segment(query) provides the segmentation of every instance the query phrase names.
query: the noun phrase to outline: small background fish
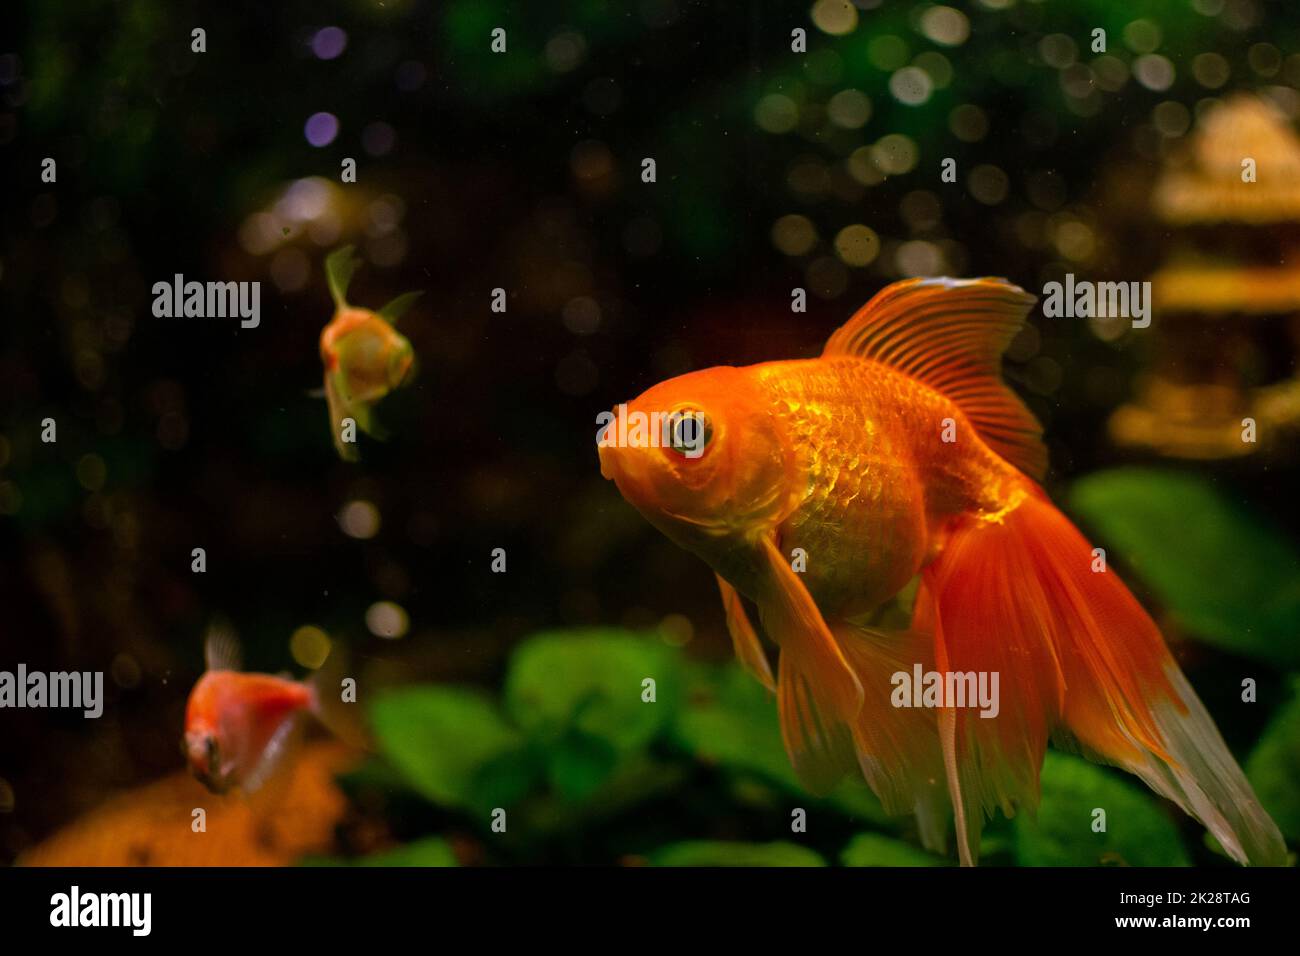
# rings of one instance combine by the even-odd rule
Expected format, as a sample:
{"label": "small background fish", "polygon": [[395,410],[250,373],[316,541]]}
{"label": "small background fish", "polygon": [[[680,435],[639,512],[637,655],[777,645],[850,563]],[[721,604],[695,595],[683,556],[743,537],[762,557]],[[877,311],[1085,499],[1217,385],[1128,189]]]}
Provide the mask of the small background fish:
{"label": "small background fish", "polygon": [[229,630],[215,626],[208,634],[205,649],[208,668],[192,689],[186,708],[182,747],[191,773],[216,794],[236,789],[252,795],[275,777],[292,758],[304,727],[304,720],[309,714],[337,729],[341,723],[326,716],[319,688],[321,671],[305,682],[282,676],[242,672],[238,645]]}
{"label": "small background fish", "polygon": [[417,291],[398,296],[377,312],[349,305],[346,299],[347,291],[359,261],[355,258],[352,246],[345,246],[331,254],[326,261],[327,280],[336,308],[333,318],[321,332],[320,346],[331,431],[336,449],[343,460],[356,461],[360,457],[356,442],[344,439],[344,419],[351,418],[359,430],[380,439],[385,435],[374,420],[373,406],[393,390],[411,382],[416,370],[414,351],[409,341],[394,328],[394,324],[422,293]]}

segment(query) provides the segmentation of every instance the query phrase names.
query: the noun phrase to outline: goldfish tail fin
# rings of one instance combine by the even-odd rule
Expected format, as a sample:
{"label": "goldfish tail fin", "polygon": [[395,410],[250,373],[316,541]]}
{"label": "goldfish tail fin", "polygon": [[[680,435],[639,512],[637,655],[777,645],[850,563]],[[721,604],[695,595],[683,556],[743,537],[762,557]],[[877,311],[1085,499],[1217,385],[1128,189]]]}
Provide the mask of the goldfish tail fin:
{"label": "goldfish tail fin", "polygon": [[352,703],[346,700],[343,692],[345,679],[355,679],[351,672],[350,658],[336,642],[322,665],[307,678],[306,682],[312,693],[311,712],[325,729],[346,745],[361,750],[371,750],[371,742],[354,695]]}
{"label": "goldfish tail fin", "polygon": [[852,731],[859,770],[890,815],[915,814],[921,839],[926,848],[940,854],[945,854],[949,807],[945,786],[945,771],[934,711],[919,707],[895,707],[893,698],[898,674],[910,678],[915,662],[928,671],[933,665],[933,636],[911,631],[893,631],[844,622],[833,627],[835,637],[863,688],[863,705]]}
{"label": "goldfish tail fin", "polygon": [[935,668],[944,675],[985,674],[1000,692],[992,719],[949,699],[939,712],[940,730],[963,862],[974,862],[974,848],[984,817],[1000,807],[1006,815],[1037,807],[1039,770],[1049,736],[1093,759],[1127,769],[1203,823],[1237,861],[1256,865],[1284,863],[1287,854],[1280,832],[1259,804],[1243,774],[1166,647],[1157,625],[1081,534],[1038,488],[1027,481],[1008,510],[993,516],[966,515],[952,524],[942,553],[925,570],[913,626],[935,634]]}

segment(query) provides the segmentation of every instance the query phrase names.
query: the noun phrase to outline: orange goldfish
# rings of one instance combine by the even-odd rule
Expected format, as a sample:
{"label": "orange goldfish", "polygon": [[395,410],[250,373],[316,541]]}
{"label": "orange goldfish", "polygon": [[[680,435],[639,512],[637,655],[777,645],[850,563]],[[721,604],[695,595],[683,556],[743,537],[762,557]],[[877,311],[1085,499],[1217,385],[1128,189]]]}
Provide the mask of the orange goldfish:
{"label": "orange goldfish", "polygon": [[249,794],[257,790],[283,765],[301,725],[301,718],[308,713],[320,715],[319,698],[313,684],[270,675],[240,672],[238,648],[225,633],[214,631],[208,637],[206,651],[208,668],[191,691],[186,710],[183,749],[192,773],[214,793],[223,793],[235,787]]}
{"label": "orange goldfish", "polygon": [[[776,695],[784,745],[800,778],[816,793],[859,771],[891,814],[915,813],[923,843],[943,853],[951,819],[962,864],[974,865],[985,817],[1038,806],[1040,770],[1047,741],[1132,772],[1205,825],[1234,860],[1255,865],[1285,863],[1286,846],[1146,612],[1039,486],[1048,462],[1039,423],[1000,378],[1000,359],[1036,299],[1003,279],[912,279],[886,287],[831,337],[819,358],[706,369],[665,381],[616,411],[615,416],[663,422],[663,440],[614,440],[638,432],[605,428],[597,441],[602,473],[659,530],[714,569],[737,658]],[[871,626],[872,615],[916,580],[910,628]],[[995,705],[979,711],[962,698],[980,675],[999,693]],[[763,630],[779,650],[775,676],[744,599],[755,604]],[[938,675],[921,701],[899,691],[921,673]]]}
{"label": "orange goldfish", "polygon": [[393,325],[421,293],[415,292],[399,296],[378,312],[350,306],[346,300],[347,290],[358,263],[350,245],[333,252],[326,261],[327,280],[337,311],[320,336],[320,350],[325,376],[325,391],[336,450],[345,461],[359,460],[354,431],[350,436],[345,419],[351,419],[354,426],[376,437],[384,437],[373,416],[373,406],[390,392],[412,380],[415,371],[414,352],[409,342]]}

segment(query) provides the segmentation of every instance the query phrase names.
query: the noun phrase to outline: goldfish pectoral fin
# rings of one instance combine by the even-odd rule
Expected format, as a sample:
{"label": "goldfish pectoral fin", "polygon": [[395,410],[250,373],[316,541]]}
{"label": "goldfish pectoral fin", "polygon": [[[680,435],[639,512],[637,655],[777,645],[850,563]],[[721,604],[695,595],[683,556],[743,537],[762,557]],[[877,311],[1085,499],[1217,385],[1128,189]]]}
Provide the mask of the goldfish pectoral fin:
{"label": "goldfish pectoral fin", "polygon": [[224,670],[239,671],[242,667],[242,650],[238,639],[233,629],[228,622],[220,618],[216,618],[209,624],[205,637],[204,647],[206,668],[210,671]]}
{"label": "goldfish pectoral fin", "polygon": [[809,592],[770,536],[765,536],[759,544],[768,569],[768,598],[760,604],[760,613],[767,632],[780,647],[783,655],[791,654],[798,671],[811,681],[820,701],[833,717],[848,725],[855,722],[862,705],[863,690]]}
{"label": "goldfish pectoral fin", "polygon": [[782,738],[796,774],[802,785],[814,795],[822,795],[830,791],[845,775],[853,772],[857,765],[850,728],[819,704],[809,680],[796,667],[792,653],[782,650],[778,664],[777,699]]}
{"label": "goldfish pectoral fin", "polygon": [[355,441],[355,435],[350,436],[353,440],[345,440],[346,419],[351,419],[358,429],[362,428],[361,422],[343,394],[337,373],[328,373],[325,378],[325,392],[331,433],[336,450],[342,460],[354,462],[360,459],[359,449]]}
{"label": "goldfish pectoral fin", "polygon": [[330,292],[337,309],[347,308],[347,293],[353,276],[359,264],[359,260],[354,255],[354,247],[349,244],[336,250],[327,257],[325,264],[326,277]]}
{"label": "goldfish pectoral fin", "polygon": [[377,314],[391,325],[395,325],[398,320],[423,293],[423,289],[399,295],[379,310]]}
{"label": "goldfish pectoral fin", "polygon": [[768,568],[767,595],[759,607],[765,627],[781,649],[778,666],[777,697],[783,741],[800,781],[814,793],[824,793],[857,764],[852,729],[863,703],[863,691],[809,592],[782,554],[770,535],[759,543]]}
{"label": "goldfish pectoral fin", "polygon": [[924,278],[896,282],[879,292],[827,341],[823,356],[850,355],[887,364],[934,388],[961,408],[977,432],[992,449],[1026,474],[1041,481],[1048,461],[1040,423],[1001,378],[1001,355],[1022,327],[1036,297],[1001,278],[968,279]]}
{"label": "goldfish pectoral fin", "polygon": [[308,390],[304,393],[309,397],[315,399],[322,399],[326,398],[326,391],[324,387]]}
{"label": "goldfish pectoral fin", "polygon": [[936,669],[947,674],[1001,675],[990,719],[968,705],[939,711],[940,729],[951,778],[956,781],[954,802],[971,830],[984,812],[1036,806],[1039,770],[1048,734],[1082,751],[1084,755],[1128,770],[1204,824],[1231,856],[1243,863],[1274,866],[1286,862],[1285,843],[1167,649],[1158,627],[1111,569],[1097,570],[1091,545],[1039,489],[1031,488],[1024,499],[997,522],[966,518],[954,529],[943,552],[927,568],[913,626],[935,632]]}
{"label": "goldfish pectoral fin", "polygon": [[741,596],[721,575],[715,575],[721,593],[728,628],[737,658],[744,668],[769,690],[776,691],[776,686],[769,661],[757,633],[746,612]]}
{"label": "goldfish pectoral fin", "polygon": [[264,805],[277,803],[287,788],[290,765],[294,756],[300,750],[302,735],[302,722],[296,714],[282,720],[270,736],[251,770],[243,777],[241,788],[247,795],[258,794]]}

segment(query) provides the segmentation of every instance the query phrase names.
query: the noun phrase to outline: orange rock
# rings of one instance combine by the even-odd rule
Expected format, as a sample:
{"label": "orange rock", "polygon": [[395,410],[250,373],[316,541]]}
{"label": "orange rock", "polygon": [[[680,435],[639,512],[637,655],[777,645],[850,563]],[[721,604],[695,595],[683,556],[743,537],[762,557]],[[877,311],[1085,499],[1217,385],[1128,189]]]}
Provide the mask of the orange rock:
{"label": "orange rock", "polygon": [[[18,866],[280,866],[294,864],[305,855],[331,853],[335,828],[346,809],[346,800],[334,781],[335,776],[356,761],[355,752],[335,742],[308,744],[285,772],[285,779],[269,793],[249,799],[237,794],[214,795],[183,771],[115,797],[66,826],[19,858]],[[193,811],[199,807],[206,811],[206,832],[193,832]]]}

